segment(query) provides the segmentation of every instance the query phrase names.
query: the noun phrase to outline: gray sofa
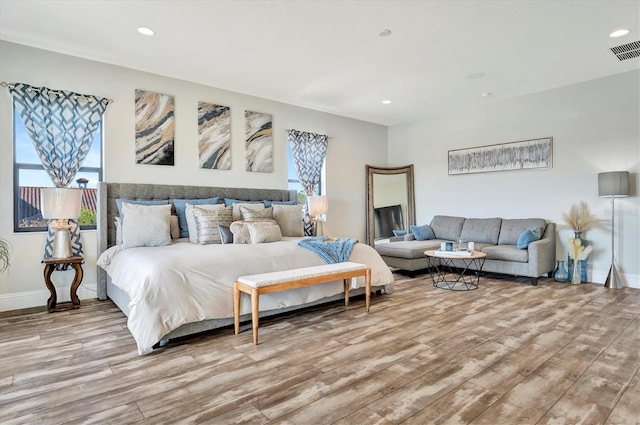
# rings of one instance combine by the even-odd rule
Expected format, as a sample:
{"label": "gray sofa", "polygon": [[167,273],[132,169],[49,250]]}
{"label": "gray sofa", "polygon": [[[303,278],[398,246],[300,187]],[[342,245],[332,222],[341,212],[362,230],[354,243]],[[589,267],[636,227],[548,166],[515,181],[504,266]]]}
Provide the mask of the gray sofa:
{"label": "gray sofa", "polygon": [[[435,216],[430,224],[436,239],[417,241],[412,234],[391,238],[389,243],[377,243],[375,248],[388,266],[411,272],[427,269],[427,261],[424,251],[440,248],[441,242],[450,241],[455,242],[458,237],[462,237],[465,242],[474,241],[476,250],[487,254],[482,271],[520,276],[530,277],[532,285],[536,285],[539,277],[546,274],[550,277],[555,265],[556,250],[555,245],[555,224],[538,218],[524,219],[480,218],[468,218],[448,216]],[[540,240],[530,243],[527,249],[517,249],[516,244],[520,235],[526,230],[535,227],[542,227],[542,236]]]}

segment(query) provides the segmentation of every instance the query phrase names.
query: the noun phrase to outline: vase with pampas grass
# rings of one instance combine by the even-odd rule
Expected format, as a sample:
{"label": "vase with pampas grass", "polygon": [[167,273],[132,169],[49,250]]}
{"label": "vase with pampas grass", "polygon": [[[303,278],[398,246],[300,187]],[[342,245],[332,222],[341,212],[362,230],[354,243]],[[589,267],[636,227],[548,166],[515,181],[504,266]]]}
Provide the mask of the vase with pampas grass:
{"label": "vase with pampas grass", "polygon": [[571,284],[578,284],[582,283],[581,274],[579,268],[580,262],[585,261],[593,249],[592,245],[583,246],[582,240],[575,238],[569,239],[568,251],[568,255],[573,261],[573,268],[571,280]]}
{"label": "vase with pampas grass", "polygon": [[[569,251],[567,263],[569,276],[569,280],[574,284],[576,279],[573,274],[578,273],[578,283],[582,283],[587,282],[587,271],[588,267],[587,258],[589,254],[593,249],[590,245],[588,241],[583,239],[582,234],[589,228],[599,225],[600,221],[596,216],[590,213],[586,202],[580,202],[580,203],[572,205],[568,213],[563,213],[563,219],[570,229],[574,231],[574,238],[569,239]],[[589,247],[590,248],[583,258],[575,261],[575,256],[571,256],[572,247],[579,245],[583,248],[582,253]]]}

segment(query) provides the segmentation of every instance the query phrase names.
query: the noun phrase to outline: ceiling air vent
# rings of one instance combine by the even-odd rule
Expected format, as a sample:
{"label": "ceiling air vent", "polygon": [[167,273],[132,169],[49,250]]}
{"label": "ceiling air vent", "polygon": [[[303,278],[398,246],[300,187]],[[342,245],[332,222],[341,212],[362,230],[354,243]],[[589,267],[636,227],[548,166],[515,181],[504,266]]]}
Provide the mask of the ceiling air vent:
{"label": "ceiling air vent", "polygon": [[634,58],[640,56],[640,41],[636,41],[611,48],[611,50],[617,57],[620,61]]}

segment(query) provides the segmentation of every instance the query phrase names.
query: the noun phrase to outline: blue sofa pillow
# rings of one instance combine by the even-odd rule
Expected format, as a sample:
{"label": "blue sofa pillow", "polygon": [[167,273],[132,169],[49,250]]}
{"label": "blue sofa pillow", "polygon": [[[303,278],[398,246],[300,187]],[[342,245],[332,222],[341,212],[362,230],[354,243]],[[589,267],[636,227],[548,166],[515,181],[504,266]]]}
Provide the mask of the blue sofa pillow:
{"label": "blue sofa pillow", "polygon": [[180,238],[189,238],[188,226],[186,216],[186,204],[188,203],[192,205],[207,205],[218,204],[219,197],[211,197],[213,198],[195,199],[174,199],[173,201],[178,219],[180,231]]}
{"label": "blue sofa pillow", "polygon": [[435,235],[432,229],[429,225],[417,226],[411,225],[410,228],[413,235],[415,236],[416,240],[422,241],[425,240],[435,239]]}
{"label": "blue sofa pillow", "polygon": [[395,237],[399,236],[403,236],[407,234],[407,231],[405,230],[392,230],[393,233]]}
{"label": "blue sofa pillow", "polygon": [[527,249],[530,243],[541,239],[542,233],[542,227],[533,227],[535,228],[528,229],[521,233],[516,244],[517,249]]}

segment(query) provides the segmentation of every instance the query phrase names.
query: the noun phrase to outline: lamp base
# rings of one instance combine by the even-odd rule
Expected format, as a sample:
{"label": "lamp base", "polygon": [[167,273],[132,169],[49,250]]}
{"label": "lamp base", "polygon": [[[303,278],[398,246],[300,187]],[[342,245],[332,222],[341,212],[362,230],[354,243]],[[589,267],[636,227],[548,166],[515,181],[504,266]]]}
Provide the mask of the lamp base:
{"label": "lamp base", "polygon": [[605,282],[604,287],[611,289],[621,289],[624,287],[614,263],[612,264]]}
{"label": "lamp base", "polygon": [[73,255],[71,244],[69,229],[58,229],[55,233],[53,243],[52,254],[52,258],[56,258],[60,259],[72,257]]}

